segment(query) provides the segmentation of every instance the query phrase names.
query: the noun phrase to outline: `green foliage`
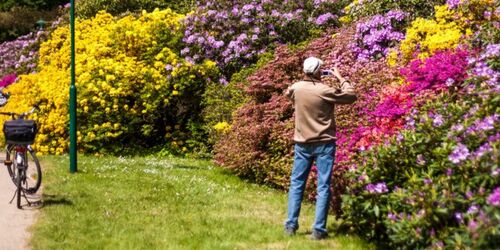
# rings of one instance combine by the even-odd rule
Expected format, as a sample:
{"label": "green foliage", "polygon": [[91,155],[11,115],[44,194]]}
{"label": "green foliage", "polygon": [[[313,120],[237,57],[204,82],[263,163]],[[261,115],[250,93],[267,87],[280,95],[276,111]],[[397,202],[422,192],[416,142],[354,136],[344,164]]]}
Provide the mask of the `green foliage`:
{"label": "green foliage", "polygon": [[[498,25],[498,21],[496,22],[484,22],[479,28],[479,32],[476,32],[472,40],[472,44],[476,47],[487,46],[485,45],[492,44],[499,44],[500,42],[500,34]],[[500,71],[500,67],[495,70]],[[500,19],[500,15],[499,17],[496,19]]]}
{"label": "green foliage", "polygon": [[154,10],[156,8],[162,9],[169,8],[179,13],[187,13],[195,6],[196,0],[161,1],[163,0],[80,0],[76,6],[76,14],[80,17],[87,18],[95,16],[99,11],[104,10],[109,13],[113,15],[118,15],[122,13],[129,12],[135,12],[143,10],[150,11]]}
{"label": "green foliage", "polygon": [[232,122],[232,118],[234,111],[249,100],[249,96],[245,93],[245,89],[248,84],[247,78],[257,70],[262,67],[273,58],[273,53],[266,53],[261,55],[259,61],[253,65],[242,69],[237,73],[233,74],[230,82],[226,85],[221,85],[220,83],[216,82],[209,83],[203,97],[203,101],[204,109],[203,113],[204,121],[204,128],[208,135],[208,144],[210,148],[220,137],[222,131],[219,131],[214,127],[218,124],[226,122],[230,124]]}
{"label": "green foliage", "polygon": [[41,18],[47,22],[44,27],[48,27],[53,20],[55,20],[60,13],[61,9],[57,8],[49,10],[38,10],[26,7],[13,7],[11,10],[5,11],[0,12],[0,43],[5,41],[12,40],[20,36],[27,34],[32,31],[39,27],[37,23]]}
{"label": "green foliage", "polygon": [[50,10],[58,6],[59,5],[63,5],[69,2],[68,0],[3,0],[0,4],[0,11],[8,11],[16,7],[24,7],[35,10]]}
{"label": "green foliage", "polygon": [[376,1],[359,1],[359,5],[356,0],[348,8],[348,14],[355,20],[365,17],[372,16],[378,14],[384,14],[391,10],[397,9],[409,13],[411,19],[418,17],[428,17],[434,15],[434,6],[443,4],[447,1],[443,0],[408,0],[404,1],[396,0],[378,0]]}

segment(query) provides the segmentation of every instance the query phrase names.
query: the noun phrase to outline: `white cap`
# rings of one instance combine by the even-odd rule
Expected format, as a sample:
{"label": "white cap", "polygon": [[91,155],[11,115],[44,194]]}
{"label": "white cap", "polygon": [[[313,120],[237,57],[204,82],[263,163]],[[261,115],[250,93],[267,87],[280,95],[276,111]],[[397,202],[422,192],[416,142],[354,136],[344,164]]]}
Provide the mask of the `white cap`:
{"label": "white cap", "polygon": [[315,57],[310,57],[306,59],[303,64],[303,69],[304,73],[309,74],[314,74],[320,69],[323,64],[323,61]]}

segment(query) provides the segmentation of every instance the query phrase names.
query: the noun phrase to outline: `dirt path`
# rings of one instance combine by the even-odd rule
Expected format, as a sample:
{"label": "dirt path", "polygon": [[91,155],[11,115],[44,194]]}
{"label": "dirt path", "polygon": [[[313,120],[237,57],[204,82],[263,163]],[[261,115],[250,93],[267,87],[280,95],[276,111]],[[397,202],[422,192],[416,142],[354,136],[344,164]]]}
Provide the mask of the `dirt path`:
{"label": "dirt path", "polygon": [[15,191],[15,186],[10,178],[7,170],[3,162],[5,158],[3,154],[0,157],[0,249],[5,250],[12,250],[29,249],[28,244],[28,240],[31,234],[26,230],[33,224],[38,208],[28,206],[25,199],[21,199],[23,209],[17,209],[15,202],[15,199],[10,205],[9,203],[13,196]]}

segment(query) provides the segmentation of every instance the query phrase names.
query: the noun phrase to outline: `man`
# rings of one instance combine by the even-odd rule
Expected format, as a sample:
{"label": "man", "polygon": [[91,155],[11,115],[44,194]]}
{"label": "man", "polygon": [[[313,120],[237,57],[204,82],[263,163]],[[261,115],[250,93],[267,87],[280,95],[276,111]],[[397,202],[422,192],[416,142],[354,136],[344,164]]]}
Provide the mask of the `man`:
{"label": "man", "polygon": [[288,204],[288,218],[285,224],[285,233],[293,236],[299,227],[298,221],[304,190],[309,173],[314,159],[318,175],[315,220],[311,238],[319,240],[327,237],[326,224],[329,204],[331,175],[333,167],[336,147],[336,132],[334,116],[334,104],[351,104],[357,99],[352,85],[342,77],[335,66],[332,71],[324,71],[329,75],[335,76],[340,83],[338,88],[333,88],[322,83],[321,78],[323,72],[321,68],[324,62],[314,57],[308,57],[303,64],[303,70],[305,74],[304,80],[295,83],[284,92],[294,102],[295,114],[295,127],[294,136],[295,148],[294,165],[292,170]]}

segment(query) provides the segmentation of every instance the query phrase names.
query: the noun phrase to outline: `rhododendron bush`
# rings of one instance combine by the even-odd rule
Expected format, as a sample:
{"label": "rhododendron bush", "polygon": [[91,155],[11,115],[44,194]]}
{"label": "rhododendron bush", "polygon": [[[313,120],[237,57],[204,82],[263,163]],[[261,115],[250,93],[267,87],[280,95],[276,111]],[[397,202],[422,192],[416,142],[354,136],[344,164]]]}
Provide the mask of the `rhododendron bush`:
{"label": "rhododendron bush", "polygon": [[261,54],[281,44],[296,44],[329,27],[334,27],[338,22],[338,14],[347,1],[341,0],[333,0],[317,1],[307,0],[295,1],[253,0],[223,1],[203,0],[192,14],[188,15],[185,21],[186,28],[183,40],[187,46],[181,51],[187,60],[196,62],[208,58],[216,62],[226,77],[221,79],[221,83],[227,83],[228,78],[244,66],[255,63]]}
{"label": "rhododendron bush", "polygon": [[15,40],[6,42],[0,44],[0,77],[4,77],[9,74],[23,74],[32,73],[36,71],[38,56],[38,51],[40,43],[44,40],[47,35],[47,31],[37,31],[20,37]]}
{"label": "rhododendron bush", "polygon": [[[469,19],[470,30],[454,38],[440,31],[433,33],[432,38],[419,31],[420,37],[414,40],[415,50],[407,54],[411,59],[398,61],[403,66],[400,71],[405,83],[401,86],[411,97],[411,105],[406,105],[402,98],[395,99],[401,104],[391,103],[379,111],[393,110],[398,114],[405,114],[400,131],[384,132],[387,137],[378,143],[369,143],[358,153],[353,155],[347,176],[349,184],[342,203],[343,220],[346,226],[367,238],[376,239],[390,248],[431,248],[435,249],[452,248],[493,249],[500,239],[499,226],[500,211],[498,207],[500,180],[498,166],[498,151],[500,110],[498,109],[500,40],[491,35],[491,26],[498,26],[499,9],[492,9],[492,1],[448,1],[448,6],[437,7],[436,18],[457,8],[464,10],[491,10],[478,18],[477,13],[461,12]],[[407,33],[407,39],[413,39],[413,29],[432,29],[435,23],[414,23]],[[399,49],[405,54],[409,40],[404,40]],[[444,25],[449,20],[438,22]],[[478,37],[489,38],[479,41]],[[429,94],[435,96],[429,101]]]}
{"label": "rhododendron bush", "polygon": [[498,188],[499,184],[498,149],[500,138],[498,123],[500,119],[498,108],[498,86],[494,87],[484,83],[485,79],[475,76],[466,81],[466,87],[450,93],[444,92],[439,97],[439,102],[430,102],[409,116],[404,130],[392,137],[384,144],[376,146],[356,157],[357,166],[353,166],[348,175],[353,182],[343,200],[342,208],[344,220],[363,236],[385,242],[392,248],[423,248],[431,246],[435,248],[447,247],[482,249],[493,249],[500,238],[499,227]]}
{"label": "rhododendron bush", "polygon": [[[215,63],[207,60],[197,64],[191,64],[180,57],[176,45],[182,32],[180,22],[183,16],[168,10],[145,13],[138,17],[128,16],[118,19],[106,13],[100,13],[95,18],[79,21],[76,29],[77,39],[76,78],[78,93],[78,138],[80,149],[90,152],[117,151],[124,145],[131,146],[135,144],[149,146],[168,141],[172,150],[187,151],[185,141],[191,134],[186,128],[188,123],[195,121],[205,80],[216,73]],[[48,103],[42,106],[42,112],[37,115],[40,128],[35,144],[41,153],[64,153],[67,148],[69,58],[70,54],[69,27],[60,27],[53,32],[49,40],[42,45],[40,50],[39,73],[19,76],[19,82],[8,87],[12,97],[4,110],[23,111],[42,98],[48,99]]]}

